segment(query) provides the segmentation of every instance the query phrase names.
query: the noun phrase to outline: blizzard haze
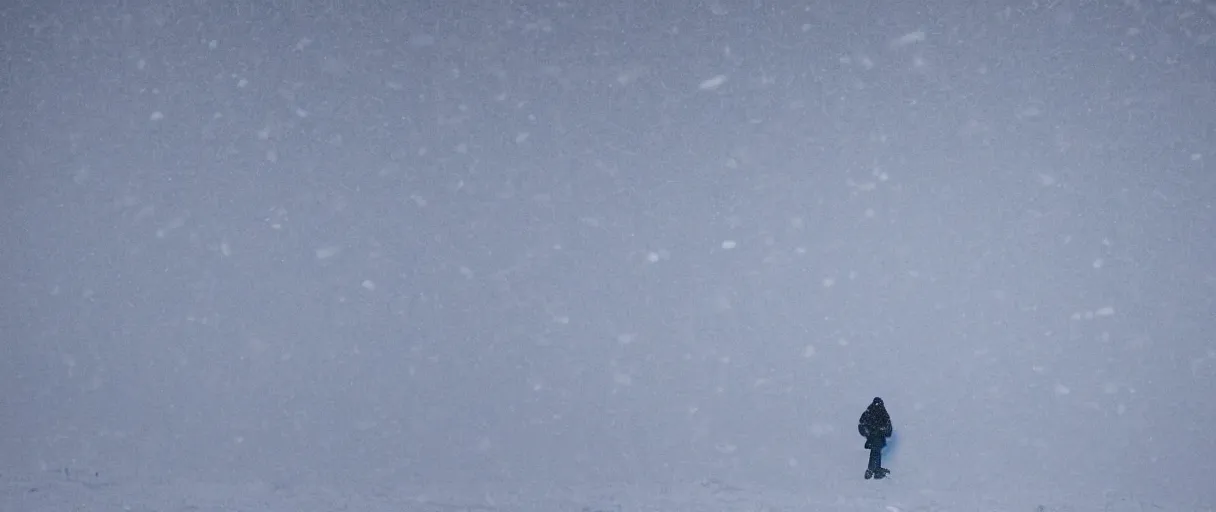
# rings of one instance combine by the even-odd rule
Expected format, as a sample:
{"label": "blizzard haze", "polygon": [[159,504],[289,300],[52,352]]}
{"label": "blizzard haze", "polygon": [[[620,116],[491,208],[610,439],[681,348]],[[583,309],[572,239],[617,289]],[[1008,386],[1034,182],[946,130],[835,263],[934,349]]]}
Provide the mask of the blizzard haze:
{"label": "blizzard haze", "polygon": [[887,493],[978,495],[1021,511],[1025,493],[1057,495],[1075,510],[1099,509],[1113,500],[1216,506],[1216,339],[1216,3],[1205,1],[901,2],[686,1],[656,2],[194,2],[10,2],[0,12],[0,476],[30,480],[72,473],[115,485],[173,481],[263,484],[281,490],[314,486],[657,485],[702,482],[794,493],[870,493],[856,420],[874,395],[884,397],[899,437]]}

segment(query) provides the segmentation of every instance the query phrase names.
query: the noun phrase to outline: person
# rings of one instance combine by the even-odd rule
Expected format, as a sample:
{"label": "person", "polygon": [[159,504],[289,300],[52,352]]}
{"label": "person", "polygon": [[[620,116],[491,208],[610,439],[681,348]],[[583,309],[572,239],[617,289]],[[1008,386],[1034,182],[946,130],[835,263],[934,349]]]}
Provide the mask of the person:
{"label": "person", "polygon": [[858,431],[866,440],[864,447],[870,451],[868,466],[865,475],[866,479],[881,479],[888,475],[890,471],[881,467],[881,460],[882,450],[886,445],[886,439],[892,435],[893,429],[890,417],[881,398],[876,397],[859,418]]}

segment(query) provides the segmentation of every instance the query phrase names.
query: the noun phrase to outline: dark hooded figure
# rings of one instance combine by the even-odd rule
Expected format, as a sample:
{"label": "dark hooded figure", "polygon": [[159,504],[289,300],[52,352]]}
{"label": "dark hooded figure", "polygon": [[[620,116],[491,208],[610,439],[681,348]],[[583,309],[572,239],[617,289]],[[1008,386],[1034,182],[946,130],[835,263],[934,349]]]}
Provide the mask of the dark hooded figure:
{"label": "dark hooded figure", "polygon": [[865,479],[875,478],[879,479],[884,478],[890,471],[881,467],[881,453],[886,444],[886,439],[892,435],[893,429],[890,417],[881,398],[876,397],[861,416],[858,425],[858,431],[866,440],[864,447],[870,451],[868,467],[865,473]]}

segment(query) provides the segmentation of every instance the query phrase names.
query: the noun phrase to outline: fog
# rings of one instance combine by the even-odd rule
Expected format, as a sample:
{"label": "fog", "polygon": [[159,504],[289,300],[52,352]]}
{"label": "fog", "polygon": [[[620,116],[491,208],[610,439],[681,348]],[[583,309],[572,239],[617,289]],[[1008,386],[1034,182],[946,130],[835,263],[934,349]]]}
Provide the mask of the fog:
{"label": "fog", "polygon": [[174,2],[26,2],[1,9],[0,173],[0,471],[101,471],[139,480],[171,477],[275,482],[663,482],[714,477],[790,489],[860,478],[866,462],[856,420],[874,395],[884,397],[900,438],[892,473],[930,486],[1113,489],[1212,504],[1216,416],[1216,264],[1216,7],[1210,2],[823,2]]}

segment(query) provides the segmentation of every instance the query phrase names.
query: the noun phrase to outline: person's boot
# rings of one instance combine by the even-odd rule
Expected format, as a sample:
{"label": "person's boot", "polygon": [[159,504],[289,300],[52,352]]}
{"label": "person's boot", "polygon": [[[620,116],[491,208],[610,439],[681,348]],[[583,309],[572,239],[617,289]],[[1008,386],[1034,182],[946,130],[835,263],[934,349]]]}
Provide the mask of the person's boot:
{"label": "person's boot", "polygon": [[890,473],[890,469],[882,468],[881,467],[874,471],[874,479],[880,479],[885,478]]}
{"label": "person's boot", "polygon": [[868,480],[874,477],[874,473],[872,470],[868,469],[865,472],[864,478]]}

